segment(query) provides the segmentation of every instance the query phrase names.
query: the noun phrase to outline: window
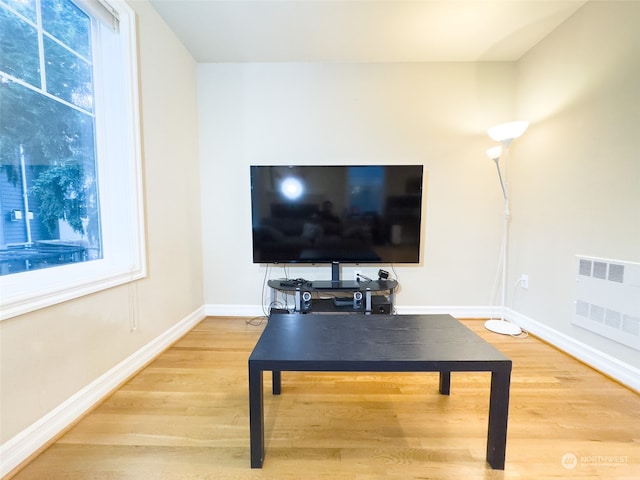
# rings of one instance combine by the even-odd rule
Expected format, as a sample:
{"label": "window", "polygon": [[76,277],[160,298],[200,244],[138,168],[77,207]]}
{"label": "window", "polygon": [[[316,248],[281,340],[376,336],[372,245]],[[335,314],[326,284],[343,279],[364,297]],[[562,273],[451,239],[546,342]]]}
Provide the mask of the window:
{"label": "window", "polygon": [[2,319],[145,276],[140,179],[140,158],[134,13],[123,0],[6,0],[0,0],[0,276]]}
{"label": "window", "polygon": [[14,7],[0,9],[0,21],[2,25],[2,54],[1,68],[2,116],[0,162],[0,204],[4,213],[0,233],[0,276],[69,263],[94,260],[102,258],[95,150],[95,121],[92,70],[91,31],[91,18],[69,0],[51,0],[38,4],[34,1],[13,0],[7,4]]}

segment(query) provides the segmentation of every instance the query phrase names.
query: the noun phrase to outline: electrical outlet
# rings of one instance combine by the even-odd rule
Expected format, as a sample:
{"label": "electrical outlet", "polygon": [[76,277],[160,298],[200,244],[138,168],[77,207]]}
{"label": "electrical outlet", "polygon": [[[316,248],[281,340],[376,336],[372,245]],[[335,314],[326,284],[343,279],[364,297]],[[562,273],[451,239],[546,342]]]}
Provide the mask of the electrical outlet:
{"label": "electrical outlet", "polygon": [[357,281],[359,280],[358,276],[362,274],[362,271],[360,270],[355,270],[354,273],[354,280]]}
{"label": "electrical outlet", "polygon": [[528,275],[524,274],[522,274],[520,278],[520,286],[524,289],[528,289],[529,287],[529,279]]}

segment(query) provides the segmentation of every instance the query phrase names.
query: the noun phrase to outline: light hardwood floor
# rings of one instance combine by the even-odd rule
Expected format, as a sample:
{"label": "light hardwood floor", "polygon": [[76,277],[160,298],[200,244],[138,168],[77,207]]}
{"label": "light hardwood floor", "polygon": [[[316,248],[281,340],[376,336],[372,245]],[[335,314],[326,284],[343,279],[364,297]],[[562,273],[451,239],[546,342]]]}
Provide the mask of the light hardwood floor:
{"label": "light hardwood floor", "polygon": [[12,478],[16,480],[76,479],[159,480],[249,480],[258,479],[281,480],[533,479],[550,478],[585,479],[640,479],[640,396],[535,338],[514,339],[485,331],[480,320],[464,320],[465,324],[513,359],[510,414],[505,471],[494,471],[485,463],[489,373],[452,373],[451,396],[439,396],[437,373],[415,374],[283,373],[282,396],[270,395],[270,374],[265,377],[265,404],[266,454],[263,470],[250,469],[248,415],[247,359],[265,325],[239,318],[207,318],[110,397],[62,437]]}

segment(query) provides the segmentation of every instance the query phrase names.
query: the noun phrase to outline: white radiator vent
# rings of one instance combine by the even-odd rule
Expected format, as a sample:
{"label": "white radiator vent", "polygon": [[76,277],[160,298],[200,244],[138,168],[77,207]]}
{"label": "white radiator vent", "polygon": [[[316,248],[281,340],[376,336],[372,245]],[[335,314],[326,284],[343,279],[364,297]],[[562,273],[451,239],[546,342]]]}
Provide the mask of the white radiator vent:
{"label": "white radiator vent", "polygon": [[616,261],[598,258],[579,256],[577,268],[575,306],[575,314],[572,323],[605,337],[640,351],[640,263]]}

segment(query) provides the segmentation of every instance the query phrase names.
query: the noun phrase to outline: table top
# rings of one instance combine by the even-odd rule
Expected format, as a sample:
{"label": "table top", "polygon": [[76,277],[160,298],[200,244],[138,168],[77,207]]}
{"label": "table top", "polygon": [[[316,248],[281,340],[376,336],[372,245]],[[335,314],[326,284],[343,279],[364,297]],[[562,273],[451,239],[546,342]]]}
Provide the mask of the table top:
{"label": "table top", "polygon": [[267,370],[334,371],[482,371],[504,369],[511,369],[511,360],[494,347],[450,315],[369,315],[275,314],[270,316],[268,323],[249,359],[249,363]]}

